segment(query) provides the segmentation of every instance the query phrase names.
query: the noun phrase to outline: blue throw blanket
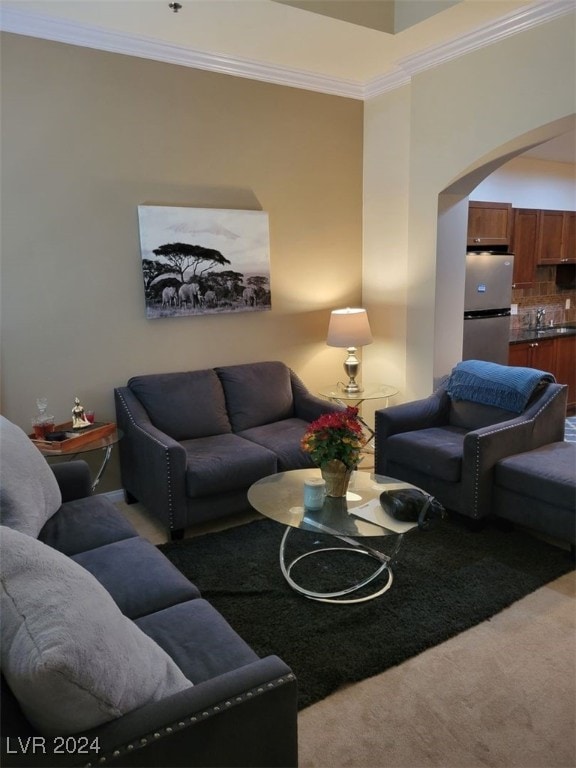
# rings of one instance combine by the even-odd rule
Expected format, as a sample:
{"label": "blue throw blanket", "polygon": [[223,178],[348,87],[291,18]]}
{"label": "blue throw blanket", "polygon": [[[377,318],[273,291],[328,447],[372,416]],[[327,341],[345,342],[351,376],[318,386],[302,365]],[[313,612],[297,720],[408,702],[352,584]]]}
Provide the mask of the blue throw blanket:
{"label": "blue throw blanket", "polygon": [[484,361],[468,360],[460,363],[453,369],[448,382],[447,392],[453,400],[465,400],[498,407],[518,413],[523,411],[536,387],[543,382],[555,382],[554,376],[546,372],[530,368],[510,367]]}

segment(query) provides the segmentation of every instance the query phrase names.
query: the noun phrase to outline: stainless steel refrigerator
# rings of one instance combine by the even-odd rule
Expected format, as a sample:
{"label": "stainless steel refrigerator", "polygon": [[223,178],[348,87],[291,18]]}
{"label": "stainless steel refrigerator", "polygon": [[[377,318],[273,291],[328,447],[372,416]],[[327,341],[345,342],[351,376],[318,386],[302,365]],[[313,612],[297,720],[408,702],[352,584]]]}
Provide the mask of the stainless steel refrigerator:
{"label": "stainless steel refrigerator", "polygon": [[506,253],[480,252],[471,252],[466,254],[465,302],[464,309],[463,360],[472,359],[483,360],[508,365],[512,280],[514,255]]}

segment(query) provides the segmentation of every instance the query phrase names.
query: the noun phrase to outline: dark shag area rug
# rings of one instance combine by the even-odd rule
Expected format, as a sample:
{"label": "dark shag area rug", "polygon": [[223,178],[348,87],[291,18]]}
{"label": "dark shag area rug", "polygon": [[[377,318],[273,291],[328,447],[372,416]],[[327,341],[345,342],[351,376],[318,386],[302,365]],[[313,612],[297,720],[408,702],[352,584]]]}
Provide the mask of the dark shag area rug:
{"label": "dark shag area rug", "polygon": [[[277,654],[292,668],[299,682],[299,709],[317,702],[343,685],[371,677],[487,619],[524,596],[574,568],[567,552],[518,530],[506,531],[488,527],[476,533],[452,521],[441,521],[428,531],[414,530],[406,534],[393,568],[393,584],[389,590],[375,600],[353,605],[335,605],[312,601],[298,594],[286,583],[279,567],[279,547],[284,528],[272,520],[261,520],[219,532],[163,545],[159,548],[201,591],[259,656]],[[306,558],[293,571],[294,580],[320,592],[351,583],[374,569],[373,561],[357,555],[335,552]],[[294,556],[310,549],[335,545],[332,538],[298,530],[291,533],[289,554]],[[385,553],[396,536],[362,540]]]}

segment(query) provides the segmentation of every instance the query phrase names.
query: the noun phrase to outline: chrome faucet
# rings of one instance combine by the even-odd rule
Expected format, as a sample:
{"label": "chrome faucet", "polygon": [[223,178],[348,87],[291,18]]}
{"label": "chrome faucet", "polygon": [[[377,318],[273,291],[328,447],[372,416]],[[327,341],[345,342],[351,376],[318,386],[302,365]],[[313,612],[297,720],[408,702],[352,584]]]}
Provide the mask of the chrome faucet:
{"label": "chrome faucet", "polygon": [[540,329],[544,327],[544,322],[546,311],[546,309],[542,307],[536,309],[536,329]]}

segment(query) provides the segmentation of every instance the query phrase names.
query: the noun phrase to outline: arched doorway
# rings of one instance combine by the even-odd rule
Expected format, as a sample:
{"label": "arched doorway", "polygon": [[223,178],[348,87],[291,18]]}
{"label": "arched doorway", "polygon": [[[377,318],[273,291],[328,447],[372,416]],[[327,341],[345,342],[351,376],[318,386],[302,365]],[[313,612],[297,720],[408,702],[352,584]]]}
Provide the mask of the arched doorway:
{"label": "arched doorway", "polygon": [[570,131],[576,131],[576,114],[553,122],[520,136],[479,159],[474,165],[469,167],[440,194],[438,200],[438,213],[434,336],[435,342],[433,375],[435,385],[461,358],[463,325],[465,264],[463,256],[466,250],[466,236],[469,195],[480,183],[502,165],[531,148]]}

